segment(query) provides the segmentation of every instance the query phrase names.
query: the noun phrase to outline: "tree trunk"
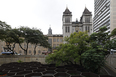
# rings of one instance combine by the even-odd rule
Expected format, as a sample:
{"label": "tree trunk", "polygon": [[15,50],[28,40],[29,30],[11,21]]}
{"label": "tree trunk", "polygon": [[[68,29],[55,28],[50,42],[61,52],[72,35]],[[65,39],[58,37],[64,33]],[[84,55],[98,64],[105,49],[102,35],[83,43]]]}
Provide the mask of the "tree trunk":
{"label": "tree trunk", "polygon": [[79,61],[81,66],[82,66],[82,62],[81,57]]}
{"label": "tree trunk", "polygon": [[36,52],[37,42],[34,48],[34,54],[35,56]]}
{"label": "tree trunk", "polygon": [[19,42],[19,45],[22,50],[24,50],[25,55],[27,55],[28,48],[28,44],[29,44],[27,41],[27,45],[26,49],[23,48]]}

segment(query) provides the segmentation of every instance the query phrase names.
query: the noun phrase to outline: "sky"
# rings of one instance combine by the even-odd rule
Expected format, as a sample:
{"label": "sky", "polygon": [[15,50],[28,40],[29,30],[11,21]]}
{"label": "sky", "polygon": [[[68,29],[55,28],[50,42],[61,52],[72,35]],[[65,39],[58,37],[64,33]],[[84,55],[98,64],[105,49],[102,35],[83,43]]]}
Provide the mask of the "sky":
{"label": "sky", "polygon": [[94,13],[94,0],[0,0],[0,21],[6,22],[9,26],[10,24],[12,28],[19,28],[20,26],[24,26],[32,28],[36,28],[42,31],[44,35],[45,34],[48,34],[48,30],[50,26],[52,30],[52,34],[62,34],[62,17],[64,10],[65,12],[66,7],[68,7],[68,8],[72,13],[72,21],[75,21],[76,19],[80,20],[80,16],[81,18],[83,12],[85,8],[86,7],[91,13],[92,11],[92,16]]}

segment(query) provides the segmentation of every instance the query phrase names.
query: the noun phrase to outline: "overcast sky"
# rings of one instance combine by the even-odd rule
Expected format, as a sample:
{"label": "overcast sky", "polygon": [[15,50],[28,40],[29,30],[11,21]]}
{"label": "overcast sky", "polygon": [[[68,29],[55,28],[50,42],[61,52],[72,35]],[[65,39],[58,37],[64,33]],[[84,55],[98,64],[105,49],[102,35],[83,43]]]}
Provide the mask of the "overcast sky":
{"label": "overcast sky", "polygon": [[34,27],[38,29],[42,29],[40,30],[45,34],[49,33],[48,32],[49,27],[51,26],[52,30],[52,33],[55,34],[62,34],[62,17],[64,10],[65,12],[66,6],[67,6],[72,13],[72,20],[75,21],[77,17],[78,21],[82,15],[83,10],[84,12],[85,6],[89,9],[88,10],[92,12],[93,15],[94,13],[94,0],[0,0],[0,20],[7,23],[7,24],[11,25],[12,28],[19,28],[21,26],[27,26],[31,28]]}

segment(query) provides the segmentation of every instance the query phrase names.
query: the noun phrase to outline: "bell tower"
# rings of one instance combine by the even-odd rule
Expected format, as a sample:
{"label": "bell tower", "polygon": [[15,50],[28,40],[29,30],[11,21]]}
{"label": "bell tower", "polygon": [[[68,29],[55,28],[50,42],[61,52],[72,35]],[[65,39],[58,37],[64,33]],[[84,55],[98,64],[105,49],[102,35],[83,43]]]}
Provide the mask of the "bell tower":
{"label": "bell tower", "polygon": [[72,32],[72,13],[69,11],[68,6],[63,13],[62,19],[63,27],[62,25],[63,35],[63,39],[65,37],[69,37]]}
{"label": "bell tower", "polygon": [[80,21],[83,22],[83,31],[87,31],[89,36],[92,32],[92,15],[90,11],[85,7],[85,9],[84,10]]}

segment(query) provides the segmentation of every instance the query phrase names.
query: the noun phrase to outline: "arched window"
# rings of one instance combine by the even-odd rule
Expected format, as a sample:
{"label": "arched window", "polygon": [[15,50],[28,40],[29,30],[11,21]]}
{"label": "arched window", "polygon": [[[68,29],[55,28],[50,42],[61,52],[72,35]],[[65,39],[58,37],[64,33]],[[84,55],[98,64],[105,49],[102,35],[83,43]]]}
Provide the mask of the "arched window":
{"label": "arched window", "polygon": [[19,52],[20,53],[22,53],[21,49]]}
{"label": "arched window", "polygon": [[41,53],[40,49],[39,51],[38,49],[38,53]]}
{"label": "arched window", "polygon": [[65,27],[65,32],[67,32],[67,27]]}
{"label": "arched window", "polygon": [[31,50],[29,50],[29,53],[31,53]]}
{"label": "arched window", "polygon": [[70,27],[68,27],[68,32],[70,32]]}

